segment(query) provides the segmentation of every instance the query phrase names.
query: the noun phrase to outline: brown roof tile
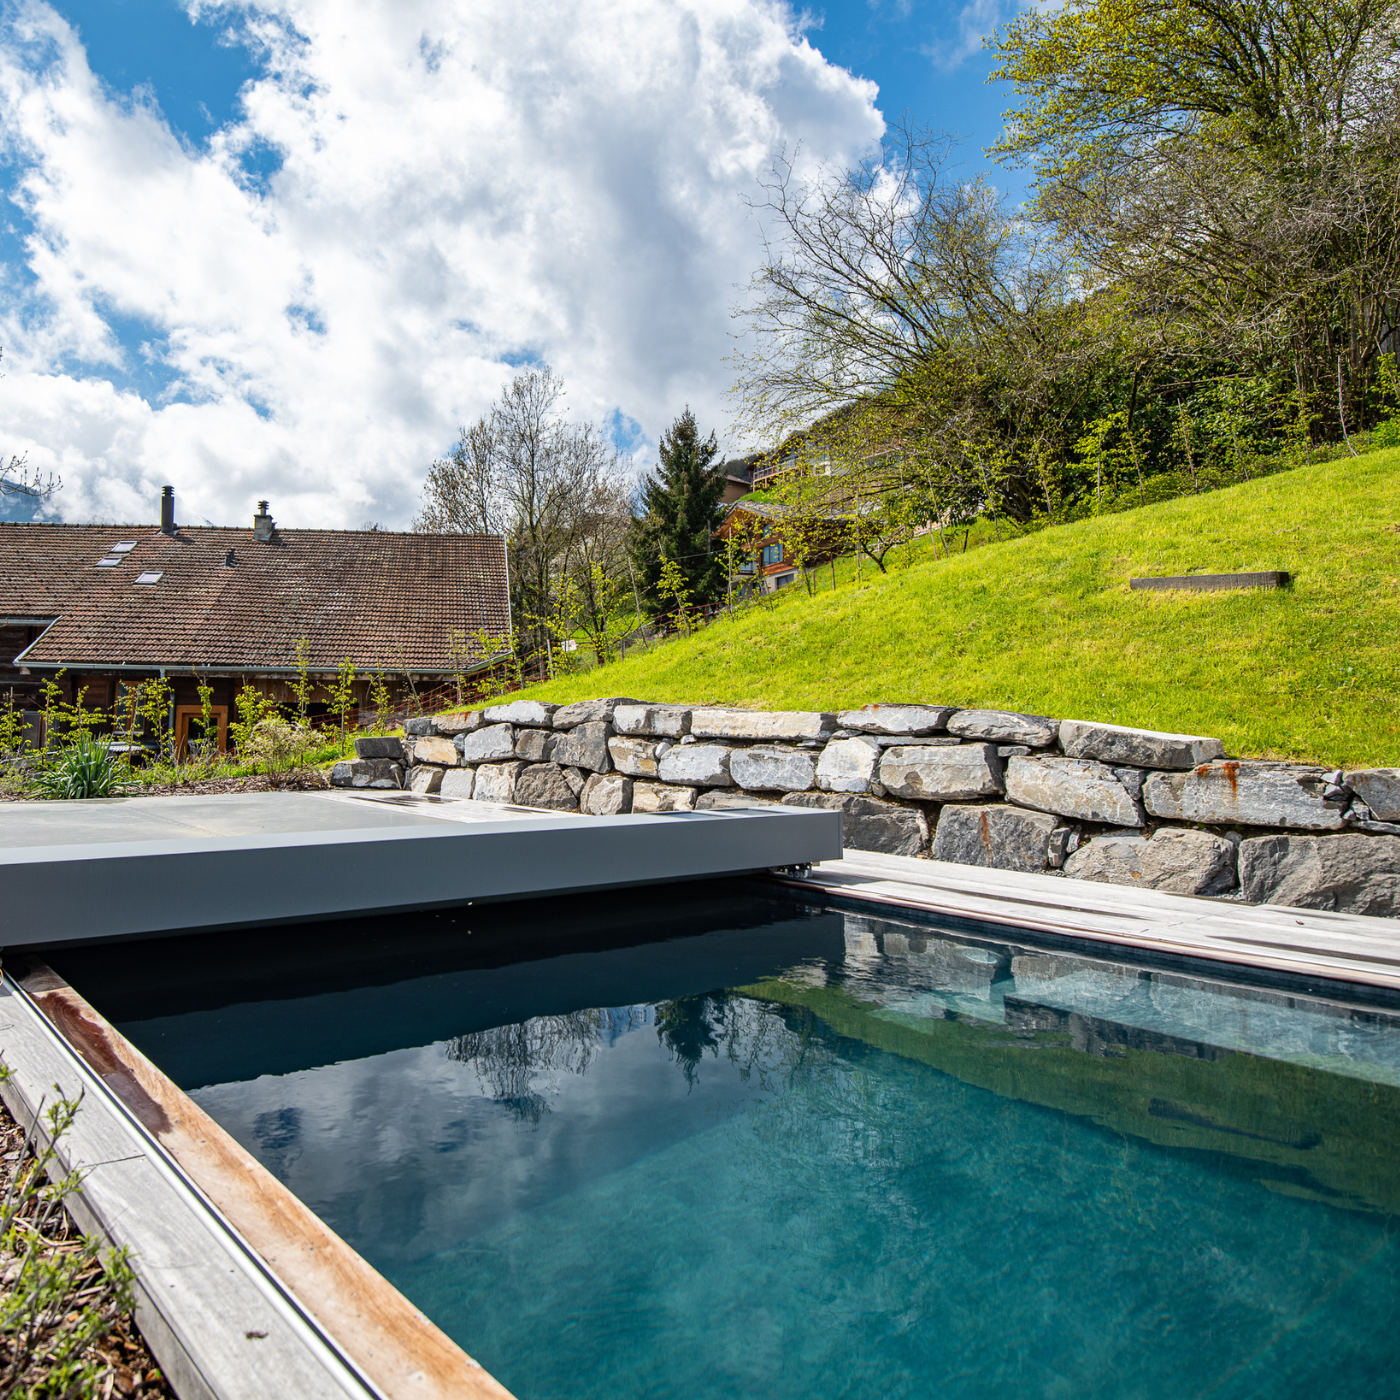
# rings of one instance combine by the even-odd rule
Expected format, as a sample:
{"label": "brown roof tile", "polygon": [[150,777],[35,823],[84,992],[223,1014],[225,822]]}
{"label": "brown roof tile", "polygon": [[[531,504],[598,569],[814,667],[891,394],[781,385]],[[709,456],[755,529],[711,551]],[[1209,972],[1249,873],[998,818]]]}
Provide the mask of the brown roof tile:
{"label": "brown roof tile", "polygon": [[[502,540],[495,536],[364,531],[278,530],[269,542],[258,541],[250,528],[182,527],[171,537],[152,526],[0,524],[0,618],[58,619],[25,654],[25,665],[107,665],[271,669],[296,666],[296,641],[308,640],[311,669],[333,670],[347,654],[360,670],[450,672],[449,632],[504,634],[509,631],[508,588]],[[114,569],[95,566],[118,541],[135,541],[135,546]],[[142,586],[134,582],[142,571],[160,571],[160,581]]]}

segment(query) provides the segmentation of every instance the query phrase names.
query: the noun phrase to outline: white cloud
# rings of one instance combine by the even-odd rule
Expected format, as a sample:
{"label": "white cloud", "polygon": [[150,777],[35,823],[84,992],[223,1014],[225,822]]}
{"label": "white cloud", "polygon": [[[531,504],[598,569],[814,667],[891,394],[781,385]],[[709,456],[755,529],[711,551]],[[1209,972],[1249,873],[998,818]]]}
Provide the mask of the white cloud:
{"label": "white cloud", "polygon": [[[203,4],[202,16],[238,26],[263,48],[264,75],[244,89],[242,118],[197,150],[172,133],[150,96],[109,94],[92,74],[76,34],[45,4],[22,4],[0,35],[0,125],[18,173],[11,194],[31,222],[21,269],[5,268],[0,319],[7,375],[0,383],[1,447],[64,475],[64,518],[153,519],[159,484],[174,482],[184,519],[243,520],[257,496],[270,496],[284,524],[407,523],[426,464],[492,398],[523,356],[548,359],[566,380],[575,414],[632,418],[653,439],[685,402],[722,429],[732,303],[757,254],[756,229],[741,200],[778,146],[799,143],[811,161],[846,162],[882,131],[873,86],[829,65],[801,36],[789,10],[760,0],[535,0],[279,0],[255,8]],[[248,154],[276,149],[282,167],[266,181],[249,177]]]}
{"label": "white cloud", "polygon": [[955,38],[940,38],[922,47],[921,52],[932,60],[937,67],[946,71],[959,67],[973,57],[984,52],[985,40],[1001,25],[1016,17],[1022,8],[1040,8],[1039,0],[1031,0],[1023,5],[1020,0],[966,0],[956,15],[957,34]]}

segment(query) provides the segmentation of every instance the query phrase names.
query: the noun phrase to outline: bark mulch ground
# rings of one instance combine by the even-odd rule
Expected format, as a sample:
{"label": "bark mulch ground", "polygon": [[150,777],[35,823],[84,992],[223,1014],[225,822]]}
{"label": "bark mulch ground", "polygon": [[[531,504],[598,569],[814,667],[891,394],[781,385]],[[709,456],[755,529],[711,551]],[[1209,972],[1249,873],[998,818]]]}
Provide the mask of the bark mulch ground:
{"label": "bark mulch ground", "polygon": [[[0,1396],[17,1400],[110,1400],[114,1397],[140,1397],[144,1400],[175,1400],[120,1294],[62,1206],[53,1203],[51,1187],[25,1189],[27,1176],[33,1171],[33,1154],[25,1150],[25,1133],[0,1103],[0,1198],[12,1203],[17,1194],[23,1199],[9,1236],[0,1243]],[[19,1287],[33,1288],[36,1275],[47,1279],[42,1306],[32,1307],[16,1294]],[[87,1341],[74,1352],[64,1338],[87,1333]]]}
{"label": "bark mulch ground", "polygon": [[131,790],[130,796],[177,795],[199,796],[228,793],[282,791],[309,791],[329,789],[329,775],[316,769],[294,775],[278,775],[275,779],[264,775],[230,778],[193,779],[178,783],[145,785]]}
{"label": "bark mulch ground", "polygon": [[[307,770],[295,775],[281,774],[274,777],[263,775],[223,778],[191,779],[182,782],[132,786],[126,795],[132,796],[177,795],[204,796],[217,794],[280,791],[307,791],[324,790],[330,787],[329,774],[320,770]],[[0,801],[34,800],[35,794],[18,789],[7,790],[0,786]]]}

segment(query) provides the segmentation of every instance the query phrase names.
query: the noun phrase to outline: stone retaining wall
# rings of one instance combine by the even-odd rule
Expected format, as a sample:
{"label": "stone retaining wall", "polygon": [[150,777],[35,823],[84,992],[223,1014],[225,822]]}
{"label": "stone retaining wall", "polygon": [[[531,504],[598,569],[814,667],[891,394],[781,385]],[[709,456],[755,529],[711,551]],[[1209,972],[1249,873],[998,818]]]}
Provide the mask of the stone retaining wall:
{"label": "stone retaining wall", "polygon": [[1400,917],[1400,768],[1343,772],[1290,763],[1230,760],[1219,740],[1015,713],[918,704],[888,704],[841,712],[764,712],[654,704],[615,698],[559,706],[525,699],[474,711],[409,720],[405,738],[357,738],[357,760],[336,764],[331,781],[341,787],[408,788],[418,793],[602,815],[782,804],[840,809],[849,848],[1193,894]]}

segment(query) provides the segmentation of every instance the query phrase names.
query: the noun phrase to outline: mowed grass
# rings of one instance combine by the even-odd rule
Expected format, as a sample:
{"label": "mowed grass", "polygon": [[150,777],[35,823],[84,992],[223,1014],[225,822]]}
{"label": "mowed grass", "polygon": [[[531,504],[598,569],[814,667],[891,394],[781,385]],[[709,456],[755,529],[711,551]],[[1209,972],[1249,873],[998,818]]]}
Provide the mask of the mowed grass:
{"label": "mowed grass", "polygon": [[[661,701],[782,709],[838,709],[874,702],[916,701],[1008,709],[1221,737],[1231,755],[1296,759],[1338,766],[1400,765],[1400,449],[1295,469],[1233,488],[1059,527],[947,559],[922,551],[909,562],[809,598],[797,584],[768,609],[757,607],[619,663],[535,687],[526,694],[558,701],[620,694]],[[1286,590],[1214,593],[1130,591],[1130,577],[1272,569],[1290,570],[1294,582]]]}

